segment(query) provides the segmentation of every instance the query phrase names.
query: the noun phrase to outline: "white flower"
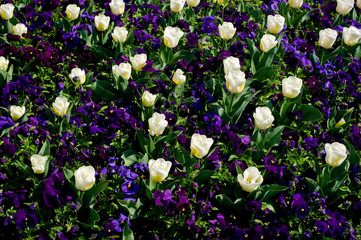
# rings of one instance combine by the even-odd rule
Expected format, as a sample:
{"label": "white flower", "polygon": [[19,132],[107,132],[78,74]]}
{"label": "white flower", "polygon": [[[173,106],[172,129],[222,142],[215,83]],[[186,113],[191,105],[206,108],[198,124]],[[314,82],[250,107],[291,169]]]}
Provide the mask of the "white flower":
{"label": "white flower", "polygon": [[200,0],[187,0],[187,4],[192,7],[197,7],[200,2]]}
{"label": "white flower", "polygon": [[201,50],[208,49],[208,44],[209,36],[206,36],[200,39],[198,39],[198,46]]}
{"label": "white flower", "polygon": [[54,100],[56,101],[52,104],[53,108],[54,111],[57,116],[64,116],[67,112],[68,108],[70,104],[67,100],[67,99],[62,97],[58,97]]}
{"label": "white flower", "polygon": [[120,75],[121,76],[128,80],[130,80],[129,79],[131,75],[131,65],[128,63],[119,63],[121,64],[112,66],[112,70],[113,74],[117,80],[118,79]]}
{"label": "white flower", "polygon": [[219,34],[222,39],[228,40],[232,38],[235,34],[236,33],[236,29],[232,23],[230,22],[224,22],[223,24],[218,26],[219,28]]}
{"label": "white flower", "polygon": [[187,0],[170,0],[170,8],[172,12],[179,13],[183,8],[186,1]]}
{"label": "white flower", "polygon": [[213,0],[214,4],[216,4],[221,5],[223,2],[223,0]]}
{"label": "white flower", "polygon": [[95,24],[96,27],[98,31],[103,31],[107,30],[108,26],[109,26],[110,18],[109,16],[106,16],[102,14],[95,16],[94,20]]}
{"label": "white flower", "polygon": [[20,23],[19,23],[14,26],[13,27],[13,34],[16,35],[21,36],[25,33],[27,33],[27,28],[24,24]]}
{"label": "white flower", "polygon": [[356,3],[357,6],[360,10],[361,8],[361,0],[357,0]]}
{"label": "white flower", "polygon": [[8,67],[9,62],[10,61],[5,58],[6,57],[1,56],[0,57],[0,70],[6,71]]}
{"label": "white flower", "polygon": [[77,67],[72,69],[70,74],[69,75],[70,78],[74,84],[79,85],[83,84],[85,81],[86,80],[85,71]]}
{"label": "white flower", "polygon": [[190,144],[191,151],[194,156],[198,158],[202,158],[207,155],[214,141],[212,138],[208,138],[204,135],[200,135],[200,134],[195,133],[192,135],[191,142],[191,146]]}
{"label": "white flower", "polygon": [[1,18],[5,19],[3,20],[8,20],[12,18],[13,16],[14,5],[10,3],[8,3],[0,5],[0,12]]}
{"label": "white flower", "polygon": [[321,30],[319,33],[319,45],[324,48],[328,49],[332,48],[332,47],[336,40],[338,35],[337,31],[330,28],[326,28],[328,29]]}
{"label": "white flower", "polygon": [[260,48],[263,52],[267,52],[277,45],[278,41],[277,43],[276,37],[270,34],[265,34],[261,39]]}
{"label": "white flower", "polygon": [[144,91],[143,95],[142,96],[142,102],[145,107],[149,107],[153,106],[156,98],[156,97],[155,93],[154,95],[152,94],[148,91]]}
{"label": "white flower", "polygon": [[80,7],[79,7],[75,4],[69,4],[66,9],[66,12],[67,16],[70,20],[74,20],[78,18],[79,17]]}
{"label": "white flower", "polygon": [[225,76],[227,89],[231,92],[236,94],[242,92],[245,86],[246,80],[244,72],[243,72],[240,70],[233,70],[229,72],[227,72],[229,73]]}
{"label": "white flower", "polygon": [[48,158],[49,157],[37,155],[33,155],[30,160],[32,165],[32,168],[35,174],[42,174],[44,172],[45,168],[45,164]]}
{"label": "white flower", "polygon": [[170,170],[172,164],[170,161],[166,161],[162,158],[160,158],[156,160],[151,159],[148,163],[150,177],[153,182],[160,182],[164,180],[167,177]]}
{"label": "white flower", "polygon": [[262,183],[263,182],[263,178],[259,170],[255,167],[251,166],[244,171],[243,176],[242,174],[238,174],[237,179],[239,183],[243,190],[248,192],[252,192],[258,188]]}
{"label": "white flower", "polygon": [[123,0],[112,0],[109,4],[110,7],[113,14],[115,15],[119,15],[124,13],[125,7],[125,2],[124,4]]}
{"label": "white flower", "polygon": [[25,113],[26,109],[25,110],[25,106],[10,106],[10,114],[13,120],[16,121],[22,117]]}
{"label": "white flower", "polygon": [[295,8],[300,8],[302,6],[303,2],[303,0],[289,0],[289,3],[290,7]]}
{"label": "white flower", "polygon": [[177,46],[180,39],[183,35],[184,33],[181,29],[177,27],[173,27],[167,26],[164,31],[164,43],[167,47],[172,48],[176,47]]}
{"label": "white flower", "polygon": [[361,30],[353,26],[348,27],[350,28],[344,27],[343,30],[343,39],[345,44],[351,46],[355,45],[356,44],[360,41],[361,37]]}
{"label": "white flower", "polygon": [[290,98],[294,98],[298,96],[301,90],[302,84],[302,80],[299,78],[292,76],[289,77],[282,80],[282,91],[284,96]]}
{"label": "white flower", "polygon": [[347,15],[352,9],[354,5],[354,0],[337,0],[337,5],[336,10],[339,14],[343,15]]}
{"label": "white flower", "polygon": [[118,27],[118,26],[114,28],[112,35],[114,41],[116,42],[120,41],[118,42],[124,43],[126,41],[128,33],[127,29],[124,27]]}
{"label": "white flower", "polygon": [[83,166],[79,168],[74,172],[75,182],[75,186],[78,190],[82,191],[86,191],[90,189],[94,185],[95,181],[95,169],[91,166]]}
{"label": "white flower", "polygon": [[285,19],[284,17],[278,14],[274,15],[268,15],[267,20],[267,27],[268,31],[274,34],[278,34],[283,28],[284,27]]}
{"label": "white flower", "polygon": [[326,157],[325,159],[327,164],[333,167],[336,167],[342,164],[345,159],[347,158],[347,154],[346,152],[347,150],[345,145],[337,142],[335,142],[331,144],[327,143],[325,145]]}
{"label": "white flower", "polygon": [[186,76],[182,74],[184,74],[184,73],[181,69],[177,69],[173,76],[172,80],[174,80],[172,81],[178,85],[180,85],[184,83],[186,79]]}
{"label": "white flower", "polygon": [[254,114],[253,115],[255,122],[255,126],[259,129],[264,130],[269,128],[272,124],[274,120],[274,118],[271,111],[268,107],[257,107]]}
{"label": "white flower", "polygon": [[142,69],[146,64],[147,59],[147,55],[144,53],[140,54],[137,54],[133,56],[135,57],[130,57],[130,61],[132,65],[133,68],[137,71],[142,71]]}
{"label": "white flower", "polygon": [[149,131],[152,136],[156,135],[157,136],[161,135],[167,126],[169,121],[165,120],[165,116],[164,114],[160,114],[155,112],[156,113],[153,113],[152,117],[148,119],[149,129]]}
{"label": "white flower", "polygon": [[224,69],[224,73],[227,74],[232,71],[240,70],[241,66],[240,67],[239,59],[235,57],[231,56],[223,60]]}

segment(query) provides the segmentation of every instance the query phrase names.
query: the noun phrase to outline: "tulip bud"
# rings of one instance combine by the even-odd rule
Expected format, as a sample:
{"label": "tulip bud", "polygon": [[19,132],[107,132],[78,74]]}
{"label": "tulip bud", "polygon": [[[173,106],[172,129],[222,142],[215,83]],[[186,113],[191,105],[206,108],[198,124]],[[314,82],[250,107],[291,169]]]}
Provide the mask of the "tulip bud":
{"label": "tulip bud", "polygon": [[343,119],[339,119],[341,120],[335,124],[335,127],[338,128],[345,124],[346,122],[344,118],[341,118]]}
{"label": "tulip bud", "polygon": [[33,155],[30,160],[32,165],[32,168],[35,174],[41,174],[43,173],[45,169],[45,165],[48,158],[49,157],[37,155]]}
{"label": "tulip bud", "polygon": [[338,35],[337,31],[329,28],[322,30],[319,33],[319,45],[324,48],[328,49],[332,48],[332,47],[336,40]]}
{"label": "tulip bud", "polygon": [[151,94],[149,91],[144,91],[143,95],[142,96],[142,102],[145,107],[149,107],[153,106],[156,98],[156,95]]}
{"label": "tulip bud", "polygon": [[361,8],[361,0],[357,0],[356,3],[357,6],[360,10]]}
{"label": "tulip bud", "polygon": [[241,66],[240,67],[239,59],[235,57],[231,56],[223,60],[224,69],[224,73],[227,74],[232,71],[240,70]]}
{"label": "tulip bud", "polygon": [[22,117],[25,113],[25,110],[26,112],[25,106],[20,106],[22,107],[16,106],[10,106],[10,114],[13,120],[16,121]]}
{"label": "tulip bud", "polygon": [[248,168],[243,172],[243,176],[242,174],[238,174],[237,179],[239,183],[243,190],[248,192],[252,192],[258,188],[262,183],[263,182],[263,178],[259,170],[255,167],[252,166]]}
{"label": "tulip bud", "polygon": [[23,34],[26,33],[27,33],[27,28],[24,24],[20,23],[19,23],[14,26],[13,27],[13,34],[22,37]]}
{"label": "tulip bud", "polygon": [[107,30],[108,26],[109,26],[110,18],[111,17],[107,16],[101,14],[101,15],[94,16],[96,17],[94,19],[95,25],[98,31],[103,31]]}
{"label": "tulip bud", "polygon": [[274,118],[271,111],[268,107],[257,107],[254,114],[253,115],[255,122],[255,126],[259,129],[264,130],[270,128],[274,120]]}
{"label": "tulip bud", "polygon": [[75,85],[80,85],[84,83],[86,78],[85,75],[85,71],[80,69],[80,68],[76,68],[78,67],[72,69],[70,74],[69,75],[70,78]]}
{"label": "tulip bud", "polygon": [[68,108],[70,104],[67,100],[67,99],[62,97],[58,97],[54,100],[56,101],[52,104],[53,108],[54,111],[57,116],[62,116],[66,115]]}
{"label": "tulip bud", "polygon": [[284,17],[278,14],[274,15],[268,15],[267,20],[267,28],[270,33],[277,34],[282,31],[283,27],[284,27],[285,19]]}
{"label": "tulip bud", "polygon": [[117,80],[120,76],[121,76],[128,80],[130,80],[129,79],[131,75],[131,65],[128,63],[121,63],[118,65],[114,65],[112,68],[113,75],[114,75]]}
{"label": "tulip bud", "polygon": [[172,12],[179,13],[183,8],[186,0],[170,0],[170,8]]}
{"label": "tulip bud", "polygon": [[74,172],[75,182],[75,186],[78,190],[82,191],[86,191],[90,189],[94,185],[95,181],[95,169],[91,166],[83,166],[79,168]]}
{"label": "tulip bud", "polygon": [[352,9],[354,5],[354,0],[337,0],[337,5],[336,10],[339,14],[343,15],[347,15]]}
{"label": "tulip bud", "polygon": [[331,144],[327,143],[325,145],[326,157],[325,159],[327,164],[333,167],[336,167],[342,164],[345,159],[347,158],[347,154],[346,152],[347,150],[345,145],[337,142],[335,142]]}
{"label": "tulip bud", "polygon": [[142,69],[146,64],[147,59],[147,55],[143,53],[144,54],[137,54],[133,57],[130,57],[130,61],[132,65],[133,68],[137,71],[142,71]]}
{"label": "tulip bud", "polygon": [[10,61],[5,58],[6,57],[1,56],[0,57],[0,70],[6,71],[8,67],[9,62]]}
{"label": "tulip bud", "polygon": [[197,7],[200,2],[200,0],[187,0],[187,5],[191,6],[192,7]]}
{"label": "tulip bud", "polygon": [[208,138],[204,135],[199,135],[201,134],[194,133],[192,136],[191,140],[191,144],[190,148],[193,155],[198,158],[202,158],[207,155],[214,141],[212,138]]}
{"label": "tulip bud", "polygon": [[0,12],[1,18],[5,19],[3,20],[8,20],[12,18],[13,16],[14,5],[10,3],[8,3],[0,5]]}
{"label": "tulip bud", "polygon": [[344,27],[343,30],[343,39],[345,44],[349,46],[352,46],[356,44],[360,41],[361,37],[361,30],[353,26],[348,27],[350,28]]}
{"label": "tulip bud", "polygon": [[222,39],[228,40],[232,38],[235,34],[236,33],[236,29],[232,23],[230,22],[224,22],[223,24],[218,26],[219,28],[219,34]]}
{"label": "tulip bud", "polygon": [[232,93],[236,93],[235,94],[242,92],[245,86],[246,80],[244,72],[243,72],[240,70],[234,70],[229,72],[227,72],[229,73],[225,76],[227,89]]}
{"label": "tulip bud", "polygon": [[200,39],[198,39],[198,48],[200,48],[202,50],[208,49],[208,42],[206,42],[210,39],[208,38],[210,37],[206,36]]}
{"label": "tulip bud", "polygon": [[112,0],[109,4],[110,7],[113,14],[115,15],[119,15],[124,13],[125,7],[125,2],[124,4],[123,0]]}
{"label": "tulip bud", "polygon": [[160,114],[155,112],[156,113],[153,113],[152,117],[148,119],[149,129],[149,131],[152,136],[156,135],[157,136],[161,135],[167,126],[169,121],[165,120],[165,116],[164,114]]}
{"label": "tulip bud", "polygon": [[166,161],[162,158],[160,158],[156,160],[152,159],[148,161],[149,171],[150,177],[153,182],[160,182],[164,180],[167,177],[170,170],[172,164],[170,161]]}
{"label": "tulip bud", "polygon": [[223,2],[223,0],[213,0],[214,4],[216,4],[221,5]]}
{"label": "tulip bud", "polygon": [[117,27],[119,26],[115,27],[113,32],[112,35],[114,41],[116,42],[120,41],[118,42],[124,43],[126,41],[128,33],[127,29],[124,27]]}
{"label": "tulip bud", "polygon": [[277,43],[276,37],[270,34],[265,34],[261,39],[260,48],[263,52],[267,52],[277,45],[278,41]]}
{"label": "tulip bud", "polygon": [[75,4],[69,4],[66,9],[66,12],[67,16],[70,20],[74,20],[78,18],[79,17],[80,7],[79,7]]}
{"label": "tulip bud", "polygon": [[294,98],[298,96],[301,90],[302,84],[302,80],[299,78],[292,76],[289,77],[282,80],[282,91],[284,96],[290,98]]}
{"label": "tulip bud", "polygon": [[173,76],[172,80],[174,80],[172,81],[178,85],[180,85],[184,83],[186,79],[186,76],[183,75],[184,72],[182,70],[178,69],[177,69]]}
{"label": "tulip bud", "polygon": [[289,3],[290,7],[295,8],[300,8],[302,6],[303,2],[303,0],[289,0]]}
{"label": "tulip bud", "polygon": [[180,39],[183,35],[184,33],[181,29],[177,27],[173,27],[167,26],[164,31],[164,43],[167,47],[172,48],[176,47],[177,46]]}

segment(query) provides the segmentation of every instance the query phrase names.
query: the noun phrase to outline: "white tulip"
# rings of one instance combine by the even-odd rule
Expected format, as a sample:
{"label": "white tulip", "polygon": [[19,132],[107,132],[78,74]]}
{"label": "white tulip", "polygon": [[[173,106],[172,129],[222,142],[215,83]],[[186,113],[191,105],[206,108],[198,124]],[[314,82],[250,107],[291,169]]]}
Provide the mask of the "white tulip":
{"label": "white tulip", "polygon": [[227,74],[232,71],[240,70],[241,66],[240,65],[239,59],[235,57],[231,56],[223,60],[224,69],[224,73]]}
{"label": "white tulip", "polygon": [[170,8],[172,12],[179,13],[183,8],[186,1],[187,0],[170,0]]}
{"label": "white tulip", "polygon": [[70,104],[67,100],[67,99],[62,97],[58,97],[54,100],[56,101],[52,104],[53,108],[54,111],[57,116],[62,116],[66,115],[68,108]]}
{"label": "white tulip", "polygon": [[344,27],[343,30],[343,39],[345,44],[351,46],[355,45],[356,44],[360,41],[361,37],[361,30],[353,26],[348,27],[350,28]]}
{"label": "white tulip", "polygon": [[244,89],[246,81],[245,74],[245,73],[240,70],[234,70],[229,72],[227,72],[229,73],[225,76],[227,89],[231,92],[236,94],[242,92],[243,88]]}
{"label": "white tulip", "polygon": [[223,24],[218,26],[219,28],[219,34],[222,39],[228,40],[232,38],[235,34],[236,33],[236,29],[232,23],[230,22],[224,22]]}
{"label": "white tulip", "polygon": [[360,10],[361,8],[361,0],[357,0],[356,3],[357,6]]}
{"label": "white tulip", "polygon": [[187,0],[187,5],[191,6],[192,7],[197,7],[200,2],[200,0]]}
{"label": "white tulip", "polygon": [[8,20],[12,18],[13,16],[14,5],[10,3],[8,3],[0,5],[0,14],[1,18],[5,19],[3,20]]}
{"label": "white tulip", "polygon": [[20,36],[20,37],[25,33],[27,33],[27,28],[24,24],[20,23],[19,23],[14,26],[13,27],[13,34],[16,35]]}
{"label": "white tulip", "polygon": [[130,61],[132,65],[133,68],[137,71],[142,71],[142,69],[146,64],[147,59],[147,55],[143,53],[141,54],[137,54],[133,57],[130,57]]}
{"label": "white tulip", "polygon": [[198,48],[200,48],[202,50],[208,49],[208,44],[209,36],[206,36],[200,39],[198,39]]}
{"label": "white tulip", "polygon": [[79,85],[83,84],[85,81],[86,80],[85,71],[77,67],[72,69],[70,74],[69,75],[70,78],[74,84]]}
{"label": "white tulip", "polygon": [[302,6],[303,2],[303,0],[289,0],[289,3],[290,7],[295,8],[300,8]]}
{"label": "white tulip", "polygon": [[22,117],[25,113],[26,109],[25,106],[10,106],[10,114],[13,120],[16,121]]}
{"label": "white tulip", "polygon": [[124,27],[118,27],[118,26],[114,28],[112,35],[114,41],[116,42],[120,41],[118,42],[124,43],[126,41],[128,33],[127,29]]}
{"label": "white tulip", "polygon": [[289,77],[282,80],[282,91],[284,96],[288,98],[294,98],[298,96],[301,90],[302,84],[302,80],[299,78],[292,76]]}
{"label": "white tulip", "polygon": [[170,161],[166,161],[162,158],[160,158],[156,160],[151,159],[148,163],[150,177],[153,182],[160,182],[164,180],[167,177],[170,170],[172,164]]}
{"label": "white tulip", "polygon": [[152,136],[156,135],[157,136],[161,135],[167,126],[169,121],[165,120],[165,116],[164,114],[160,114],[155,112],[156,113],[153,113],[152,117],[148,119],[149,129],[149,131]]}
{"label": "white tulip", "polygon": [[43,173],[45,169],[45,165],[48,158],[49,157],[37,155],[33,155],[30,160],[32,165],[32,168],[35,174],[41,174]]}
{"label": "white tulip", "polygon": [[108,27],[110,22],[110,17],[108,16],[106,16],[102,14],[95,16],[94,20],[95,24],[96,27],[98,31],[103,31],[107,30]]}
{"label": "white tulip", "polygon": [[83,166],[79,168],[74,172],[75,182],[75,186],[78,190],[82,191],[86,191],[90,189],[94,185],[95,181],[95,169],[91,166]]}
{"label": "white tulip", "polygon": [[259,170],[255,167],[251,166],[244,171],[243,176],[242,174],[238,174],[237,179],[239,183],[243,190],[248,192],[252,192],[258,188],[262,184],[263,180],[263,178]]}
{"label": "white tulip", "polygon": [[120,15],[124,13],[125,7],[125,2],[124,4],[123,0],[112,0],[109,4],[110,7],[113,14],[116,15]]}
{"label": "white tulip", "polygon": [[354,0],[337,0],[337,5],[336,10],[339,14],[343,15],[347,15],[352,9],[354,5]]}
{"label": "white tulip", "polygon": [[337,31],[330,28],[326,28],[328,29],[321,30],[319,33],[319,45],[324,48],[327,49],[333,48],[332,47],[336,40],[338,35]]}
{"label": "white tulip", "polygon": [[263,52],[267,52],[276,46],[278,42],[277,43],[276,37],[270,34],[265,34],[261,39],[260,48]]}
{"label": "white tulip", "polygon": [[208,138],[204,135],[200,135],[200,134],[195,133],[192,135],[190,148],[193,155],[198,158],[202,158],[207,155],[214,141],[212,138]]}
{"label": "white tulip", "polygon": [[184,74],[184,73],[181,69],[177,69],[173,76],[172,80],[174,80],[172,81],[178,85],[180,85],[184,83],[186,79],[186,76],[182,74]]}
{"label": "white tulip", "polygon": [[156,98],[156,97],[155,93],[154,95],[152,94],[148,91],[144,91],[143,95],[142,96],[142,102],[145,107],[149,107],[153,106]]}
{"label": "white tulip", "polygon": [[326,157],[325,159],[327,164],[333,167],[336,167],[342,164],[345,159],[347,158],[347,154],[346,152],[347,150],[345,145],[337,142],[335,142],[331,144],[327,143],[325,145]]}
{"label": "white tulip", "polygon": [[1,56],[0,57],[0,70],[6,71],[8,67],[9,63],[9,59],[8,61],[5,57]]}
{"label": "white tulip", "polygon": [[284,27],[285,19],[284,17],[278,14],[274,15],[268,15],[267,20],[267,27],[268,31],[274,34],[277,34],[282,31],[283,27]]}
{"label": "white tulip", "polygon": [[128,80],[130,80],[129,79],[131,75],[131,65],[128,63],[119,63],[121,64],[112,66],[112,70],[113,74],[117,80],[120,76],[121,76]]}
{"label": "white tulip", "polygon": [[67,16],[70,20],[74,20],[78,18],[79,17],[80,7],[79,7],[75,4],[69,4],[66,8],[66,12]]}
{"label": "white tulip", "polygon": [[268,107],[257,107],[254,114],[253,115],[255,122],[255,126],[259,129],[264,130],[270,128],[274,120],[274,118],[271,111]]}
{"label": "white tulip", "polygon": [[172,48],[176,47],[177,46],[180,39],[183,35],[184,33],[181,29],[177,27],[173,27],[167,26],[164,31],[164,43],[167,47]]}

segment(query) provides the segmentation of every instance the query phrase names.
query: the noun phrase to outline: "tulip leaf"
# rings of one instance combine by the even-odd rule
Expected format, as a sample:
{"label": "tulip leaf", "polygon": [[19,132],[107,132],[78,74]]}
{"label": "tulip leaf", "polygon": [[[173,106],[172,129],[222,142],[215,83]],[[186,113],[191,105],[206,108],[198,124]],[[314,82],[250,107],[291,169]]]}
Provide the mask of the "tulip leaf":
{"label": "tulip leaf", "polygon": [[242,174],[243,176],[243,171],[242,170],[238,164],[235,164],[237,173],[237,175]]}
{"label": "tulip leaf", "polygon": [[7,77],[7,72],[3,70],[0,70],[0,89],[4,89],[3,88],[5,85]]}
{"label": "tulip leaf", "polygon": [[95,92],[98,95],[103,98],[107,100],[114,100],[119,98],[120,97],[118,94],[116,89],[110,82],[106,81],[97,81],[95,82],[90,84],[85,86],[85,87],[89,88]]}
{"label": "tulip leaf", "polygon": [[[284,186],[281,186],[277,184],[270,184],[262,186],[259,190],[255,190],[261,192],[261,194],[259,194],[255,193],[254,199],[257,201],[264,202],[266,201],[273,196],[281,192],[288,190],[288,187]],[[252,196],[253,196],[253,192],[249,195]]]}
{"label": "tulip leaf", "polygon": [[33,170],[27,165],[17,160],[16,161],[17,164],[24,173],[30,176],[37,182],[38,182],[37,177],[35,175]]}
{"label": "tulip leaf", "polygon": [[259,69],[251,78],[247,79],[247,83],[250,80],[261,81],[272,78],[275,72],[274,71],[272,67],[263,67]]}
{"label": "tulip leaf", "polygon": [[128,223],[129,225],[129,217],[128,220],[126,224],[124,225],[123,234],[123,238],[121,239],[126,240],[134,240],[134,236],[133,231],[129,228]]}
{"label": "tulip leaf", "polygon": [[91,228],[96,222],[100,220],[100,217],[98,213],[93,209],[89,207],[85,207],[83,206],[79,209],[78,214],[79,223],[84,227],[87,228]]}
{"label": "tulip leaf", "polygon": [[83,197],[83,206],[89,206],[91,205],[93,201],[99,193],[104,191],[107,187],[109,183],[109,181],[108,180],[100,182],[96,185],[95,185],[90,189],[86,191]]}
{"label": "tulip leaf", "polygon": [[70,182],[71,178],[74,176],[74,172],[71,170],[64,168],[63,169],[63,173],[66,179]]}
{"label": "tulip leaf", "polygon": [[260,90],[258,91],[253,93],[249,93],[242,95],[242,97],[235,103],[233,108],[236,109],[231,115],[232,121],[233,123],[237,123],[241,117],[243,112],[249,103],[260,91]]}
{"label": "tulip leaf", "polygon": [[310,178],[306,177],[306,180],[308,184],[308,186],[310,190],[310,192],[315,192],[319,193],[322,198],[324,198],[324,194],[321,187],[320,187],[316,181]]}
{"label": "tulip leaf", "polygon": [[309,121],[313,122],[321,120],[323,117],[322,113],[317,109],[314,107],[310,105],[302,104],[300,109],[302,113],[302,121]]}
{"label": "tulip leaf", "polygon": [[265,148],[268,150],[272,148],[273,146],[277,146],[279,144],[283,130],[286,127],[284,126],[279,126],[275,128],[268,131],[266,135]]}
{"label": "tulip leaf", "polygon": [[48,158],[45,163],[43,175],[43,177],[44,179],[47,175],[49,170],[50,164],[50,158]]}
{"label": "tulip leaf", "polygon": [[309,19],[309,18],[312,13],[312,11],[304,11],[302,12],[296,17],[292,19],[291,24],[292,25],[295,27],[301,24],[308,19]]}
{"label": "tulip leaf", "polygon": [[142,200],[138,198],[136,202],[135,202],[132,200],[128,200],[126,201],[122,200],[118,200],[118,203],[128,212],[129,216],[133,219],[137,217],[137,214],[136,214],[143,205],[144,204],[140,201]]}
{"label": "tulip leaf", "polygon": [[116,78],[115,84],[116,88],[121,91],[123,92],[127,89],[129,82],[127,79],[120,75],[118,78],[117,80]]}
{"label": "tulip leaf", "polygon": [[360,156],[357,153],[355,149],[351,143],[350,143],[346,140],[344,140],[346,146],[348,151],[349,151],[349,156],[348,161],[350,162],[350,166],[352,170],[356,164],[361,164],[360,160]]}
{"label": "tulip leaf", "polygon": [[138,158],[139,160],[140,156],[137,151],[131,150],[128,150],[124,151],[121,157],[124,161],[124,166],[131,166],[135,164],[136,163],[138,163]]}
{"label": "tulip leaf", "polygon": [[45,141],[42,146],[42,147],[39,152],[38,155],[42,156],[46,156],[50,155],[50,143],[47,141]]}
{"label": "tulip leaf", "polygon": [[212,177],[215,173],[214,171],[208,170],[202,170],[200,171],[199,171],[197,175],[194,177],[194,181],[200,184],[203,184],[210,181],[211,175]]}

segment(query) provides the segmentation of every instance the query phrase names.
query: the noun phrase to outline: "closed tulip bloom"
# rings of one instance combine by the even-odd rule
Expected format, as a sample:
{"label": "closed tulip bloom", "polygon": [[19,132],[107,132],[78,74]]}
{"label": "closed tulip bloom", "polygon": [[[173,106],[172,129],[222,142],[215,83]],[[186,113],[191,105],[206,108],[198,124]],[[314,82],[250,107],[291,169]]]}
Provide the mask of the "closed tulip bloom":
{"label": "closed tulip bloom", "polygon": [[58,97],[54,100],[56,101],[52,104],[53,108],[54,111],[57,116],[62,116],[66,115],[68,108],[70,104],[67,100],[67,99],[62,97]]}
{"label": "closed tulip bloom", "polygon": [[295,8],[300,8],[302,6],[303,2],[303,0],[289,0],[289,3],[290,7]]}
{"label": "closed tulip bloom", "polygon": [[124,13],[125,7],[125,2],[124,4],[123,0],[112,0],[109,4],[110,7],[113,14],[115,15],[119,15]]}
{"label": "closed tulip bloom", "polygon": [[200,48],[202,50],[208,49],[208,44],[209,36],[206,36],[200,39],[198,39],[198,48]]}
{"label": "closed tulip bloom", "polygon": [[144,91],[143,95],[142,96],[142,102],[145,107],[149,107],[153,106],[156,98],[156,95],[151,94],[149,91]]}
{"label": "closed tulip bloom", "polygon": [[75,182],[75,186],[78,190],[82,191],[86,191],[90,189],[94,185],[95,181],[95,169],[91,166],[82,166],[74,172]]}
{"label": "closed tulip bloom", "polygon": [[277,43],[276,37],[270,34],[265,34],[261,39],[260,48],[263,52],[267,52],[276,46],[278,42]]}
{"label": "closed tulip bloom", "polygon": [[235,34],[236,33],[236,29],[232,23],[230,22],[225,22],[221,25],[219,25],[219,34],[222,39],[228,40],[232,38]]}
{"label": "closed tulip bloom", "polygon": [[35,174],[41,174],[43,173],[45,169],[45,165],[48,158],[49,157],[37,155],[33,155],[30,160],[32,165],[32,168]]}
{"label": "closed tulip bloom", "polygon": [[170,0],[170,8],[172,12],[179,13],[183,8],[186,1],[187,0]]}
{"label": "closed tulip bloom", "polygon": [[10,114],[13,120],[16,121],[22,117],[25,113],[26,109],[25,106],[10,106]]}
{"label": "closed tulip bloom", "polygon": [[336,167],[342,164],[343,162],[347,157],[347,150],[345,145],[337,142],[335,142],[331,144],[327,143],[325,145],[326,157],[325,159],[327,164],[333,167]]}
{"label": "closed tulip bloom", "polygon": [[147,59],[147,55],[143,53],[141,54],[136,54],[135,56],[131,57],[130,58],[131,63],[133,68],[137,71],[142,71],[142,69],[146,64]]}
{"label": "closed tulip bloom", "polygon": [[13,34],[16,35],[20,36],[20,37],[25,33],[27,33],[27,28],[24,24],[20,23],[19,23],[14,26],[13,27]]}
{"label": "closed tulip bloom", "polygon": [[224,69],[224,73],[227,74],[232,71],[240,70],[241,66],[240,65],[239,59],[235,57],[231,56],[223,60]]}
{"label": "closed tulip bloom", "polygon": [[198,158],[202,158],[207,155],[214,141],[212,138],[208,138],[204,135],[200,135],[200,134],[195,133],[192,135],[191,142],[191,146],[190,146],[192,154],[196,157]]}
{"label": "closed tulip bloom", "polygon": [[227,89],[231,92],[236,94],[242,92],[245,86],[246,80],[244,72],[243,72],[240,70],[235,70],[231,71],[225,76]]}
{"label": "closed tulip bloom", "polygon": [[0,57],[0,70],[6,71],[8,67],[9,63],[9,59],[8,61],[5,57],[1,56]]}
{"label": "closed tulip bloom", "polygon": [[112,35],[113,39],[115,42],[119,42],[124,43],[126,41],[128,33],[127,29],[124,27],[118,27],[118,26],[114,28]]}
{"label": "closed tulip bloom", "polygon": [[252,192],[258,188],[262,184],[263,180],[263,178],[259,170],[255,167],[251,166],[245,170],[243,174],[238,174],[237,179],[239,183],[243,190],[248,192]]}
{"label": "closed tulip bloom", "polygon": [[274,15],[268,15],[267,20],[267,27],[268,31],[274,34],[278,34],[283,28],[284,27],[285,19],[284,17],[278,14]]}
{"label": "closed tulip bloom", "polygon": [[354,5],[354,0],[337,0],[337,5],[336,10],[339,14],[343,15],[347,15],[352,9]]}
{"label": "closed tulip bloom", "polygon": [[301,90],[302,84],[302,80],[299,78],[292,76],[289,77],[282,80],[282,91],[284,96],[290,98],[294,98],[298,96]]}
{"label": "closed tulip bloom", "polygon": [[162,158],[160,158],[156,160],[152,159],[148,161],[149,171],[150,177],[153,182],[160,182],[164,180],[168,175],[172,164],[170,161],[166,161]]}
{"label": "closed tulip bloom", "polygon": [[332,48],[332,47],[336,40],[338,35],[337,31],[329,28],[322,30],[319,33],[319,45],[324,48],[328,49]]}
{"label": "closed tulip bloom", "polygon": [[5,19],[3,20],[8,20],[12,18],[13,17],[14,5],[10,3],[8,3],[0,5],[0,12],[1,18]]}
{"label": "closed tulip bloom", "polygon": [[254,114],[253,115],[255,122],[255,126],[259,129],[264,130],[270,128],[274,120],[274,118],[271,111],[268,107],[257,107]]}
{"label": "closed tulip bloom", "polygon": [[172,80],[174,80],[172,81],[178,85],[180,85],[184,83],[186,79],[186,76],[182,74],[184,73],[181,69],[177,69],[173,76]]}
{"label": "closed tulip bloom", "polygon": [[187,0],[187,5],[191,6],[192,7],[197,7],[200,2],[200,0]]}
{"label": "closed tulip bloom", "polygon": [[98,31],[103,31],[107,30],[109,25],[110,19],[110,17],[108,16],[106,16],[102,14],[100,15],[95,16],[94,20],[95,24],[96,27]]}
{"label": "closed tulip bloom", "polygon": [[79,7],[75,4],[69,4],[66,9],[66,12],[67,16],[70,20],[74,20],[78,18],[79,17],[80,7]]}
{"label": "closed tulip bloom", "polygon": [[221,5],[223,2],[223,0],[213,0],[214,4],[216,4]]}
{"label": "closed tulip bloom", "polygon": [[121,64],[112,66],[112,70],[113,74],[117,80],[120,76],[121,76],[128,80],[130,80],[129,79],[131,75],[131,65],[128,63],[119,63]]}
{"label": "closed tulip bloom", "polygon": [[70,78],[74,84],[79,85],[83,84],[85,81],[86,80],[85,71],[77,67],[72,69],[70,74],[69,75]]}
{"label": "closed tulip bloom", "polygon": [[168,121],[166,119],[165,121],[165,116],[164,114],[160,114],[155,112],[156,113],[153,113],[152,117],[148,119],[149,129],[149,131],[152,136],[156,135],[157,136],[161,135],[165,129],[168,125]]}
{"label": "closed tulip bloom", "polygon": [[357,6],[360,10],[361,8],[361,0],[357,0],[356,3]]}
{"label": "closed tulip bloom", "polygon": [[345,124],[346,122],[344,118],[343,118],[339,120],[335,125],[336,128],[338,128]]}
{"label": "closed tulip bloom", "polygon": [[361,30],[353,26],[348,27],[350,28],[344,27],[343,30],[343,39],[345,44],[351,46],[355,45],[356,44],[360,41],[361,37]]}
{"label": "closed tulip bloom", "polygon": [[183,35],[184,33],[181,29],[177,27],[173,27],[167,26],[165,30],[164,31],[164,43],[167,47],[172,48],[176,47],[177,46],[180,39]]}

